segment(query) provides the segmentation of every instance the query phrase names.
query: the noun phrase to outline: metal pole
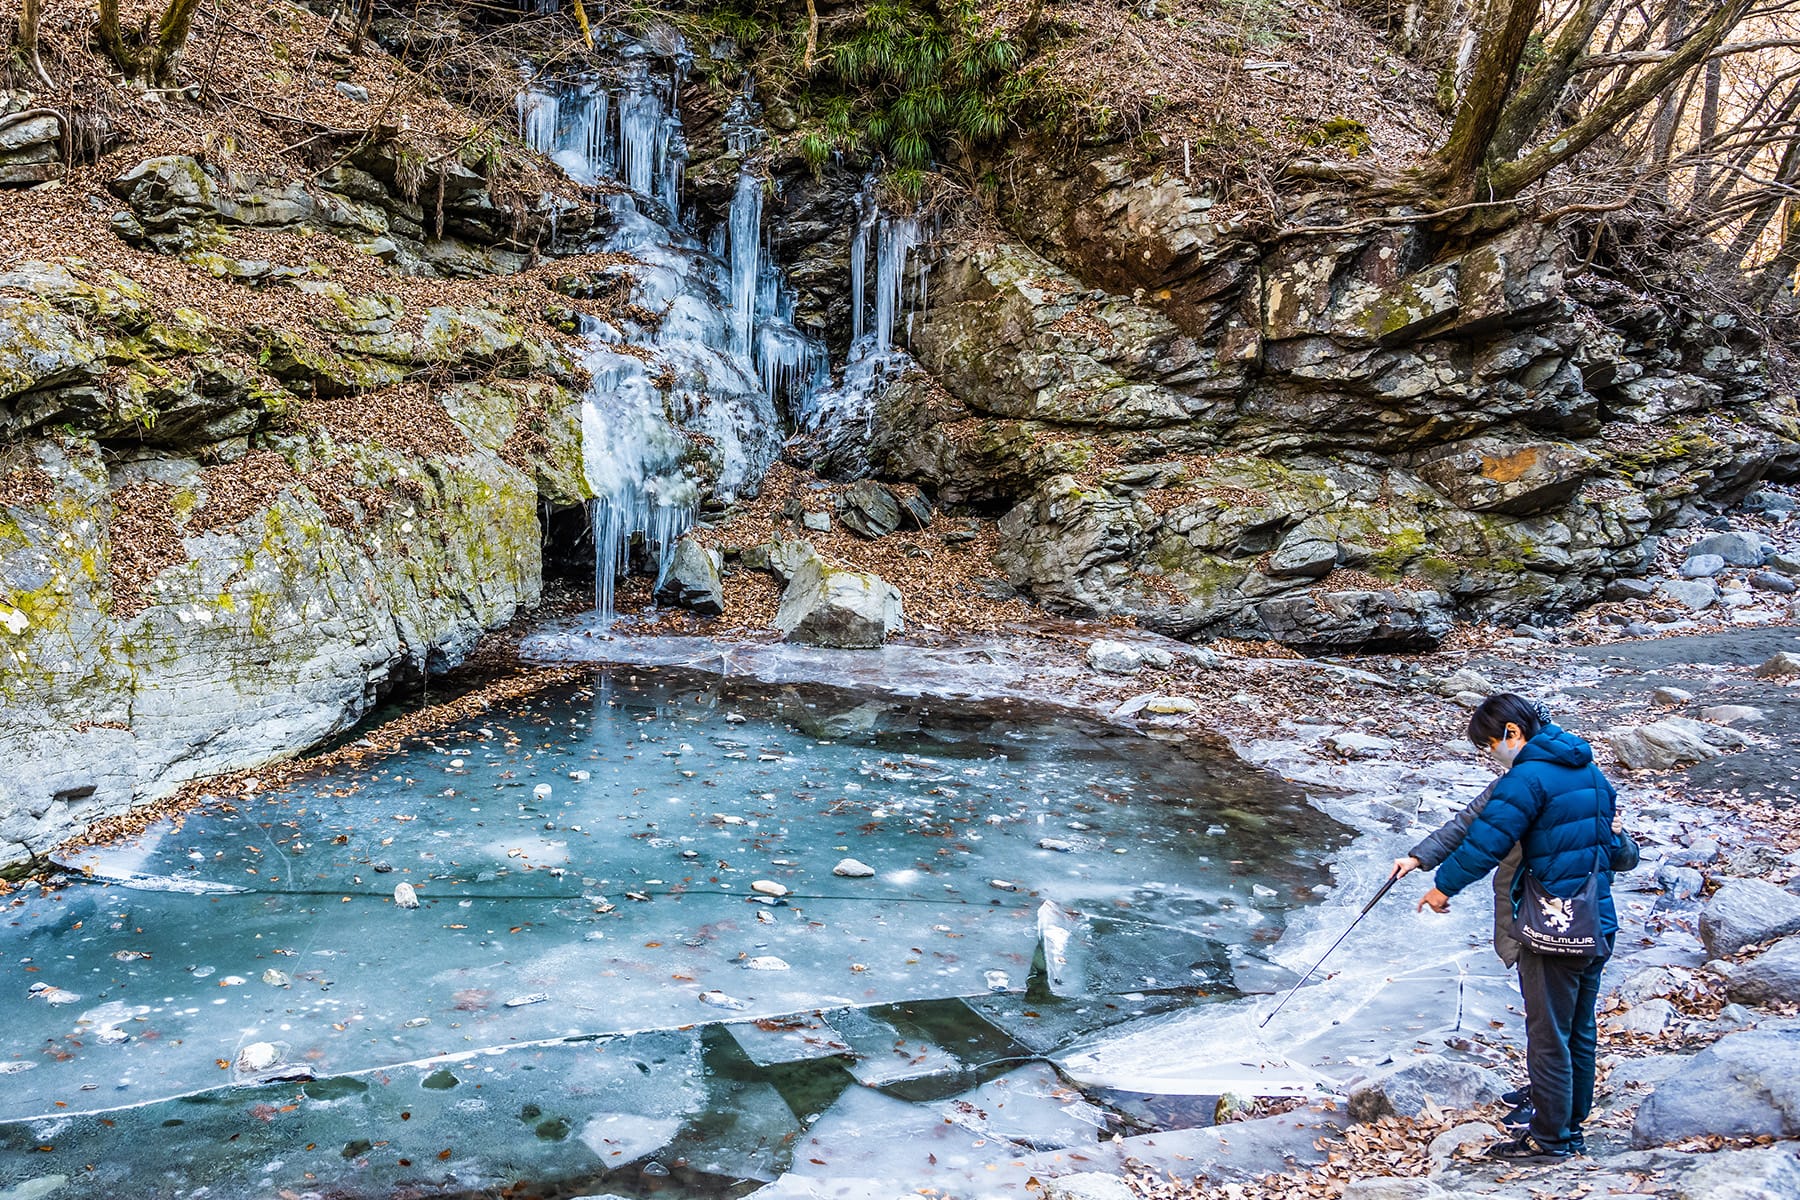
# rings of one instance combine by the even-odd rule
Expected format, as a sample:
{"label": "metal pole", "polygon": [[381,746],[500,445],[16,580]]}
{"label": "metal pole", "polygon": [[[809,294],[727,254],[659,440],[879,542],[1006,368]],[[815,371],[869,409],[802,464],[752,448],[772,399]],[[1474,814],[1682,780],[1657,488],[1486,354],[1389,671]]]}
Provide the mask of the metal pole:
{"label": "metal pole", "polygon": [[1364,916],[1381,900],[1400,878],[1399,874],[1391,873],[1379,890],[1363,907],[1356,917],[1320,958],[1284,996],[1275,1008],[1259,1022],[1259,1028],[1265,1027],[1299,988],[1305,984],[1310,977],[1357,925]]}

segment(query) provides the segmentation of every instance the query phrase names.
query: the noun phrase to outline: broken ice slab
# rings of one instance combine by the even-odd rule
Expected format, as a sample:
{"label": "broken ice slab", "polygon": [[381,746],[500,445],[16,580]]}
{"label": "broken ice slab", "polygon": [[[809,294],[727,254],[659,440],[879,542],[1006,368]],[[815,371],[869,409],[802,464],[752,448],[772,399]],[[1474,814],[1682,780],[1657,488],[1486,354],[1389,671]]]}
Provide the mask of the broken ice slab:
{"label": "broken ice slab", "polygon": [[1078,925],[1075,915],[1047,899],[1037,908],[1037,930],[1048,987],[1054,994],[1065,997],[1083,994],[1088,990],[1081,954],[1082,943],[1078,938]]}
{"label": "broken ice slab", "polygon": [[594,1154],[605,1169],[612,1170],[633,1163],[660,1150],[671,1142],[681,1126],[679,1119],[668,1117],[647,1117],[631,1112],[600,1112],[589,1115],[580,1126],[577,1136]]}
{"label": "broken ice slab", "polygon": [[823,1014],[827,1026],[856,1056],[849,1069],[858,1083],[874,1088],[927,1077],[960,1074],[965,1068],[961,1060],[940,1046],[906,1037],[892,1025],[862,1009],[843,1009]]}
{"label": "broken ice slab", "polygon": [[669,1147],[671,1159],[681,1160],[688,1169],[732,1180],[773,1181],[789,1163],[793,1141],[801,1134],[801,1125],[780,1092],[769,1083],[728,1081],[715,1087],[706,1108],[687,1123]]}
{"label": "broken ice slab", "polygon": [[850,1054],[852,1049],[817,1013],[764,1018],[747,1022],[733,1022],[725,1027],[746,1056],[759,1067]]}
{"label": "broken ice slab", "polygon": [[1047,1064],[1031,1063],[937,1106],[944,1120],[977,1134],[1006,1141],[1028,1150],[1058,1149],[1094,1145],[1108,1129],[1107,1115],[1061,1078]]}
{"label": "broken ice slab", "polygon": [[[1184,928],[1148,921],[1129,921],[1097,916],[1089,920],[1084,941],[1087,984],[1077,994],[1188,987],[1211,993],[1232,989],[1234,984],[1230,950],[1218,941]],[[1053,982],[1051,990],[1060,995],[1067,994]]]}
{"label": "broken ice slab", "polygon": [[461,1194],[493,1194],[518,1179],[580,1182],[623,1160],[656,1153],[705,1107],[698,1036],[690,1032],[657,1034],[482,1051],[366,1073],[260,1086],[217,1088],[162,1102],[0,1125],[0,1147],[54,1145],[54,1156],[84,1163],[80,1194],[138,1200],[184,1200],[196,1196],[276,1196],[282,1192],[366,1196],[398,1194],[428,1167],[443,1189]]}
{"label": "broken ice slab", "polygon": [[[1504,1060],[1503,1042],[1522,1043],[1524,1032],[1521,1000],[1514,976],[1485,948],[1467,950],[1465,960],[1430,964],[1370,981],[1364,988],[1343,987],[1337,997],[1337,1016],[1328,1018],[1327,995],[1306,998],[1314,1005],[1301,1011],[1296,1032],[1312,1035],[1285,1043],[1287,1056],[1342,1084],[1395,1052],[1396,1045],[1411,1037],[1414,1048],[1487,1063]],[[1295,1005],[1311,989],[1296,994]],[[1276,1022],[1288,1017],[1286,1008]]]}
{"label": "broken ice slab", "polygon": [[1049,1054],[1095,1031],[1134,1019],[1186,1007],[1195,1002],[1191,994],[1173,992],[1089,996],[1069,1001],[1050,996],[1004,995],[966,997],[962,1001],[974,1014],[999,1029],[1032,1053]]}
{"label": "broken ice slab", "polygon": [[[948,1123],[934,1107],[907,1103],[866,1088],[852,1087],[795,1143],[790,1175],[835,1183],[841,1179],[886,1180],[885,1191],[848,1191],[845,1196],[878,1196],[886,1200],[927,1187],[949,1196],[1025,1195],[1024,1186],[1030,1174],[1023,1165],[1023,1152],[1013,1143]],[[771,1196],[838,1195],[829,1189],[811,1192],[789,1190],[766,1193]]]}
{"label": "broken ice slab", "polygon": [[1082,1085],[1163,1094],[1212,1095],[1233,1092],[1251,1097],[1318,1094],[1326,1088],[1320,1074],[1290,1060],[1276,1039],[1265,1037],[1257,1026],[1260,1006],[1250,1001],[1232,1001],[1144,1019],[1093,1035],[1056,1056],[1056,1064],[1068,1078]]}

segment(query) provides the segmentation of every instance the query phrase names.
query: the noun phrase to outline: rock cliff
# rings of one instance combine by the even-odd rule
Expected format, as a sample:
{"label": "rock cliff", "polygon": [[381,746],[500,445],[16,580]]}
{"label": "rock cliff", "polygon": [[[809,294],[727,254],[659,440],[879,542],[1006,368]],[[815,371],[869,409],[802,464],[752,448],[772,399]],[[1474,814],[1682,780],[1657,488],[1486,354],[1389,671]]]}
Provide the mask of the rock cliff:
{"label": "rock cliff", "polygon": [[1320,217],[1320,231],[1259,236],[1177,175],[1139,172],[1122,159],[1101,158],[1076,166],[1018,165],[1002,212],[1010,237],[945,238],[913,343],[919,367],[882,395],[866,455],[876,473],[921,484],[941,503],[999,514],[999,564],[1020,591],[1057,613],[1122,616],[1171,635],[1267,638],[1312,651],[1425,648],[1441,639],[1457,615],[1517,619],[1594,600],[1609,579],[1640,569],[1659,531],[1697,518],[1697,504],[1734,497],[1764,477],[1791,478],[1800,464],[1793,394],[1774,385],[1761,343],[1728,314],[1643,296],[1581,271],[1554,230],[1526,222],[1485,238],[1450,244],[1404,214],[1373,221]]}
{"label": "rock cliff", "polygon": [[[535,314],[558,295],[529,279],[497,299],[486,284],[453,285],[440,276],[523,265],[523,257],[425,233],[415,211],[372,175],[346,167],[309,188],[213,170],[183,156],[148,159],[114,179],[115,230],[151,253],[121,258],[122,270],[79,259],[24,263],[0,274],[0,749],[0,861],[39,855],[95,819],[157,797],[186,781],[298,753],[356,722],[394,681],[458,662],[481,634],[537,603],[541,588],[539,502],[578,503],[587,495],[579,444],[578,373],[566,345]],[[423,280],[392,279],[391,290],[315,261],[280,265],[246,243],[269,232],[332,244],[381,237]]]}

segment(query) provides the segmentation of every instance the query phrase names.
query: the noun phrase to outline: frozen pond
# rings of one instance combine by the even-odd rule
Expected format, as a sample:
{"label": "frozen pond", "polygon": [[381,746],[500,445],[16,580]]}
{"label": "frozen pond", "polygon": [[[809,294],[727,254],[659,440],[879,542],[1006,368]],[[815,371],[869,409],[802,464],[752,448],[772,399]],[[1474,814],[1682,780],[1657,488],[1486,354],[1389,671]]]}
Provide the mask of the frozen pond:
{"label": "frozen pond", "polygon": [[[1068,1087],[1045,1061],[1059,1048],[1126,1018],[1268,990],[1293,978],[1263,957],[1294,906],[1310,903],[1331,879],[1321,864],[1347,835],[1287,786],[1198,741],[1163,743],[1053,710],[1015,704],[882,699],[821,688],[763,686],[640,666],[491,709],[397,753],[275,792],[232,797],[75,863],[88,873],[58,892],[14,896],[0,931],[0,1195],[291,1196],[486,1195],[523,1180],[543,1196],[602,1193],[740,1194],[777,1177],[893,1179],[895,1140],[942,1139],[940,1165],[1009,1191],[1025,1154],[1095,1144],[1122,1120]],[[416,910],[395,903],[400,883],[417,892]]]}

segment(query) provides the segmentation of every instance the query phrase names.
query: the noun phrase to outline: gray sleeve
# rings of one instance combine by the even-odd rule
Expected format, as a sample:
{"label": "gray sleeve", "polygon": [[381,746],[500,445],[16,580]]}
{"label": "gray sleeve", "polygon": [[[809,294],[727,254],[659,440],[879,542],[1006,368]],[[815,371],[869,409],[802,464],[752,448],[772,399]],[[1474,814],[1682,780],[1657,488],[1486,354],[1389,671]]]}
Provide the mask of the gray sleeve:
{"label": "gray sleeve", "polygon": [[1486,789],[1448,821],[1417,844],[1409,853],[1420,862],[1422,869],[1433,870],[1444,862],[1458,847],[1492,795],[1494,784],[1490,784]]}

